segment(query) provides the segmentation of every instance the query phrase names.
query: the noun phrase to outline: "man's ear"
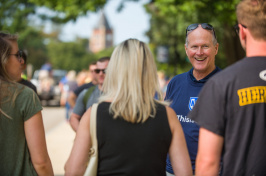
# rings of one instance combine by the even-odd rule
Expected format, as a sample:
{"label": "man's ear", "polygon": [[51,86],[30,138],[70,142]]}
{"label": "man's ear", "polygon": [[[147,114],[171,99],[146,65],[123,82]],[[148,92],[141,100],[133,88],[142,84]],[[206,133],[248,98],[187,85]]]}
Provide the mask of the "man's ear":
{"label": "man's ear", "polygon": [[217,55],[219,46],[219,43],[216,43],[215,47],[216,53],[215,51],[215,55]]}
{"label": "man's ear", "polygon": [[243,26],[239,24],[239,33],[241,40],[246,40],[246,31],[247,29],[243,27]]}
{"label": "man's ear", "polygon": [[187,54],[187,47],[185,43],[184,45],[186,54]]}
{"label": "man's ear", "polygon": [[245,51],[246,49],[246,40],[247,34],[246,36],[247,30],[247,29],[243,27],[243,26],[239,24],[239,37],[241,45]]}

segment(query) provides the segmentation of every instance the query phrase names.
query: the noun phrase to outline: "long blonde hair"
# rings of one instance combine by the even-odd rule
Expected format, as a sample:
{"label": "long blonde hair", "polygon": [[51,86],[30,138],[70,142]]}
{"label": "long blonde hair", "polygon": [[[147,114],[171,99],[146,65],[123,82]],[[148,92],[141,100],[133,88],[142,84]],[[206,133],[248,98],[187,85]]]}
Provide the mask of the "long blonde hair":
{"label": "long blonde hair", "polygon": [[107,68],[106,73],[105,79],[103,85],[103,93],[98,102],[111,101],[109,112],[114,114],[114,118],[121,117],[127,121],[134,123],[145,122],[150,116],[154,117],[156,113],[156,102],[166,104],[166,103],[161,102],[154,99],[155,93],[158,93],[158,97],[162,98],[158,81],[156,65],[154,59],[150,50],[146,44],[136,39],[128,39],[117,46],[113,52],[109,63]]}

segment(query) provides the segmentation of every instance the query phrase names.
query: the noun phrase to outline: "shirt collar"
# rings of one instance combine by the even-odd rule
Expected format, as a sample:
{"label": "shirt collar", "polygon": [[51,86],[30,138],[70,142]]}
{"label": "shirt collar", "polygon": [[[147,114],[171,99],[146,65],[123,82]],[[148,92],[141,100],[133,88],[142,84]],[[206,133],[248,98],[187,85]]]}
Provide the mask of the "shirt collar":
{"label": "shirt collar", "polygon": [[190,78],[191,78],[193,82],[204,83],[212,76],[216,73],[221,70],[220,68],[216,66],[216,67],[212,72],[202,79],[200,80],[196,80],[196,79],[193,74],[193,72],[194,68],[190,69],[189,72]]}

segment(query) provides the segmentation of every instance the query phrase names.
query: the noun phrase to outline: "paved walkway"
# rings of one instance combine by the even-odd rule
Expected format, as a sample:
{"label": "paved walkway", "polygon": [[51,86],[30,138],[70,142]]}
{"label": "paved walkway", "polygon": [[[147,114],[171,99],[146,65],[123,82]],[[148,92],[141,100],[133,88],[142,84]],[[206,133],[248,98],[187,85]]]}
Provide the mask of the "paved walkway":
{"label": "paved walkway", "polygon": [[64,165],[70,154],[75,136],[74,132],[66,121],[61,121],[57,126],[50,130],[46,133],[46,139],[48,151],[52,164],[55,176],[59,176],[64,175]]}

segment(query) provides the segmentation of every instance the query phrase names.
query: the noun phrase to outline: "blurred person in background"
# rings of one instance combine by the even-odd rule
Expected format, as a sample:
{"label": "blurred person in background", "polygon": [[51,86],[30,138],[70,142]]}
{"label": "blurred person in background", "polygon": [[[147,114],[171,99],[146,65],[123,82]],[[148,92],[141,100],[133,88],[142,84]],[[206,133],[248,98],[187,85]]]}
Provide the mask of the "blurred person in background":
{"label": "blurred person in background", "polygon": [[[103,176],[108,175],[161,176],[166,174],[165,172],[166,156],[169,151],[175,174],[183,176],[192,176],[192,171],[183,131],[174,111],[163,102],[154,99],[155,92],[160,92],[156,66],[154,59],[150,50],[146,44],[135,39],[130,39],[125,41],[116,47],[111,57],[109,66],[106,71],[106,76],[103,86],[103,94],[100,98],[97,114],[97,135],[99,156],[98,157],[98,171],[97,175]],[[81,120],[70,156],[65,166],[66,176],[71,175],[80,175],[84,174],[88,160],[88,157],[91,144],[90,139],[90,118],[91,108],[89,108],[83,116]]]}
{"label": "blurred person in background", "polygon": [[36,94],[33,90],[16,82],[21,79],[21,74],[25,67],[25,65],[22,54],[18,47],[16,35],[0,32],[0,55],[1,59],[0,66],[0,131],[1,129],[0,138],[0,169],[1,175],[15,175],[13,176],[25,175],[29,176],[34,175],[53,175],[52,165],[47,151],[44,128],[41,111],[42,107],[40,102]]}
{"label": "blurred person in background", "polygon": [[66,110],[66,120],[69,120],[69,118],[73,108],[71,108],[71,107],[67,100],[69,96],[70,92],[74,91],[78,86],[77,82],[76,81],[76,72],[74,70],[70,70],[65,77],[59,84],[63,84],[62,87],[60,103],[61,106],[65,106]]}
{"label": "blurred person in background", "polygon": [[84,90],[80,93],[78,97],[74,108],[70,118],[70,124],[73,130],[76,132],[81,118],[88,108],[92,106],[93,104],[98,102],[98,98],[100,97],[100,92],[101,94],[102,87],[105,77],[105,71],[108,65],[110,58],[108,57],[103,57],[99,59],[98,60],[96,64],[96,68],[94,71],[96,74],[97,82],[98,84],[94,86]]}
{"label": "blurred person in background", "polygon": [[53,98],[53,91],[55,83],[55,80],[54,80],[52,75],[53,73],[52,65],[50,63],[47,63],[43,64],[40,70],[38,77],[39,83],[38,94],[40,98],[41,99],[48,100]]}
{"label": "blurred person in background", "polygon": [[89,69],[91,80],[91,82],[87,83],[84,84],[80,86],[73,91],[71,91],[69,95],[68,100],[67,100],[71,108],[75,108],[74,107],[76,103],[76,100],[78,96],[82,91],[91,87],[97,84],[97,80],[95,71],[94,71],[96,68],[96,62],[94,62],[89,65]]}
{"label": "blurred person in background", "polygon": [[237,6],[236,11],[238,23],[235,27],[239,36],[240,42],[246,53],[246,57],[225,69],[210,79],[203,88],[201,92],[197,103],[189,115],[189,117],[196,121],[200,125],[199,142],[199,149],[196,161],[196,176],[217,175],[219,171],[219,164],[220,158],[223,158],[223,175],[246,176],[265,176],[266,174],[266,92],[266,0],[242,0]]}
{"label": "blurred person in background", "polygon": [[167,82],[164,71],[161,70],[157,72],[159,83],[162,95],[163,95],[163,98],[165,98],[167,86]]}
{"label": "blurred person in background", "polygon": [[[37,91],[36,86],[29,81],[28,81],[26,76],[27,75],[23,76],[23,72],[22,72],[21,79],[17,82],[19,83],[29,87],[34,90],[35,93],[37,93]],[[24,51],[20,51],[23,59],[24,61],[23,68],[24,66],[23,71],[24,71],[26,69],[27,65],[27,56],[25,52]]]}
{"label": "blurred person in background", "polygon": [[92,77],[89,71],[85,70],[81,70],[83,71],[78,72],[76,79],[77,83],[79,87],[87,83],[90,83],[91,81],[91,77]]}

